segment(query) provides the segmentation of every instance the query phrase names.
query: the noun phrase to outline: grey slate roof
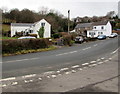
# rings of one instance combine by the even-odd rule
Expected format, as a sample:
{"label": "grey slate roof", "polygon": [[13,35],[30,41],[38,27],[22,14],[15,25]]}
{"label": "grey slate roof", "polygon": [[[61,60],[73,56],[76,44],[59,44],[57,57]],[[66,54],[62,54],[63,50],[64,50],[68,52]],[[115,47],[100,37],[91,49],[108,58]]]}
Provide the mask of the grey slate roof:
{"label": "grey slate roof", "polygon": [[101,22],[97,22],[89,23],[85,23],[77,24],[77,27],[76,25],[75,29],[78,28],[88,28],[93,26],[104,25],[105,25],[109,22],[107,21],[103,21]]}
{"label": "grey slate roof", "polygon": [[82,28],[91,27],[92,25],[92,23],[80,23],[82,24],[78,24],[75,28]]}
{"label": "grey slate roof", "polygon": [[11,23],[11,26],[33,26],[35,24],[29,23]]}

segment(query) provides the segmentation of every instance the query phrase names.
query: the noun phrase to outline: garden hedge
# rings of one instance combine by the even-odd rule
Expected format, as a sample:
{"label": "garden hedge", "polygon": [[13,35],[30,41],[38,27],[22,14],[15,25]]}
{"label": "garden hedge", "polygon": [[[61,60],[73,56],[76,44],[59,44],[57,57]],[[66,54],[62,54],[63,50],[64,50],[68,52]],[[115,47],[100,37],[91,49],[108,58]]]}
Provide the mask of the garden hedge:
{"label": "garden hedge", "polygon": [[49,41],[49,39],[4,39],[6,40],[2,40],[2,50],[3,54],[6,53],[13,53],[24,50],[37,49],[44,48],[48,48],[51,44]]}

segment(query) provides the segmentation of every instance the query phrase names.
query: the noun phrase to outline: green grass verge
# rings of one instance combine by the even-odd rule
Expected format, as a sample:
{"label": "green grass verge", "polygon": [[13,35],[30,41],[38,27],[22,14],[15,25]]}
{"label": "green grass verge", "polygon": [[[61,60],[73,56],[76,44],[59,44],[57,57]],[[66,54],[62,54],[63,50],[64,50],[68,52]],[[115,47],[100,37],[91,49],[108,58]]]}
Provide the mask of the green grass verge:
{"label": "green grass verge", "polygon": [[6,53],[2,55],[4,56],[8,56],[17,55],[23,54],[32,53],[41,52],[53,50],[58,48],[54,46],[50,46],[49,48],[38,49],[34,50],[35,49],[29,50],[25,50],[19,51],[15,53],[9,53],[11,54]]}
{"label": "green grass verge", "polygon": [[17,39],[17,37],[2,37],[2,39]]}

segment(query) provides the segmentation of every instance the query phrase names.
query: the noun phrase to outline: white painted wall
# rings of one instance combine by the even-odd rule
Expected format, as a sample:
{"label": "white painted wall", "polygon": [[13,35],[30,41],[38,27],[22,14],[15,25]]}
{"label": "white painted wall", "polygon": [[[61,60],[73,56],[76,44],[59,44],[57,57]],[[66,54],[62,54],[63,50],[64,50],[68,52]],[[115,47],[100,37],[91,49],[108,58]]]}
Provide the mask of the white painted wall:
{"label": "white painted wall", "polygon": [[[109,36],[112,32],[112,27],[109,21],[108,22],[106,25],[93,26],[93,30],[88,30],[87,33],[87,37],[97,37],[99,35],[104,35]],[[105,29],[100,28],[103,27]],[[92,33],[92,35],[89,34]],[[96,26],[96,30],[95,28]]]}
{"label": "white painted wall", "polygon": [[[35,26],[32,27],[28,26],[13,26],[11,23],[11,37],[13,37],[17,31],[18,32],[25,31],[27,28],[29,30],[31,27],[33,29],[33,33],[31,34],[37,34],[38,36],[37,37],[39,38],[38,32],[41,27],[42,27],[41,24],[41,23],[45,23],[44,30],[45,30],[44,33],[43,37],[46,38],[50,38],[51,36],[51,25],[44,19],[41,20],[35,23]],[[27,32],[27,31],[26,30],[26,32]]]}
{"label": "white painted wall", "polygon": [[17,31],[18,32],[25,31],[25,29],[29,29],[31,27],[27,26],[12,26],[11,24],[11,37],[13,37]]}

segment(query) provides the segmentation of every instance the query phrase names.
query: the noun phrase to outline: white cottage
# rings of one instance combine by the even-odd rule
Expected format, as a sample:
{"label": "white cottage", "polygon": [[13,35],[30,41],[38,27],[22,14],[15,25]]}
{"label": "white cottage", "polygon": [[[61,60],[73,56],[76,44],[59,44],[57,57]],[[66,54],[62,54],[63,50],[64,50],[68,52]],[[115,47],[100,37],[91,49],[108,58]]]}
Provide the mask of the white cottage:
{"label": "white cottage", "polygon": [[92,23],[92,28],[94,29],[90,30],[87,30],[87,37],[89,37],[93,38],[98,36],[99,35],[104,35],[109,36],[112,32],[112,27],[109,21],[105,21],[107,22],[100,22]]}
{"label": "white cottage", "polygon": [[17,32],[25,32],[22,34],[27,34],[25,33],[32,34],[37,34],[38,39],[39,37],[38,32],[41,27],[44,27],[44,33],[43,37],[46,38],[50,38],[51,36],[51,25],[44,19],[41,20],[35,23],[30,24],[28,23],[11,23],[11,37],[13,37],[16,33]]}

